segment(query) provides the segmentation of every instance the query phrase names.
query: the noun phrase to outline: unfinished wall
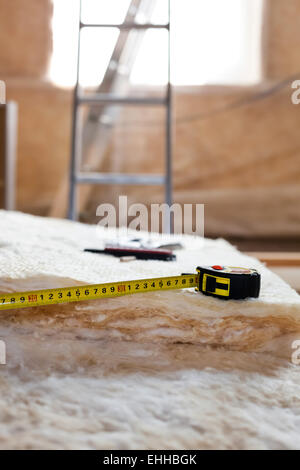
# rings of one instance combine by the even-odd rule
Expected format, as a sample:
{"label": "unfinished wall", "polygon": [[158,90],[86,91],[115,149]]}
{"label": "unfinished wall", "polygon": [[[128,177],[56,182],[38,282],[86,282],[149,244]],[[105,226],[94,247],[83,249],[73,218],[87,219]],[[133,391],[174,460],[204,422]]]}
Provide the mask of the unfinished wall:
{"label": "unfinished wall", "polygon": [[[299,233],[300,219],[298,204],[300,193],[299,183],[300,175],[300,137],[298,133],[300,114],[300,108],[291,104],[289,85],[277,90],[271,82],[248,90],[235,88],[207,87],[194,93],[177,90],[175,101],[175,138],[173,171],[174,177],[174,201],[182,203],[205,203],[206,232],[214,236],[222,235],[249,236],[294,236]],[[104,167],[106,171],[159,173],[164,170],[163,137],[163,115],[154,110],[142,112],[131,107],[123,112],[123,125],[115,129],[110,155],[106,160]],[[147,203],[163,201],[163,190],[158,187],[147,188],[117,187],[94,188],[92,196],[91,205],[88,217],[95,215],[97,205],[104,201],[116,200],[115,192],[129,195],[131,202],[136,200]],[[147,160],[138,157],[144,154],[149,155]]]}
{"label": "unfinished wall", "polygon": [[19,131],[17,177],[17,207],[21,210],[30,211],[36,213],[45,213],[45,208],[49,207],[52,198],[57,189],[58,182],[67,168],[69,152],[71,91],[58,88],[47,81],[47,72],[52,50],[52,37],[51,24],[53,8],[52,0],[0,0],[0,79],[5,80],[7,91],[7,100],[15,100],[19,106]]}
{"label": "unfinished wall", "polygon": [[52,4],[51,0],[0,0],[0,76],[7,78],[11,76],[41,77],[46,73],[49,59],[52,49],[51,19],[52,13]]}
{"label": "unfinished wall", "polygon": [[66,173],[68,165],[70,136],[71,92],[56,87],[49,83],[38,80],[9,80],[7,94],[8,98],[12,98],[19,103],[19,154],[17,179],[17,207],[23,210],[40,214],[45,214],[57,189],[62,176]]}
{"label": "unfinished wall", "polygon": [[299,50],[300,48],[300,30],[299,26],[300,2],[297,0],[266,0],[265,16],[266,30],[264,36],[264,66],[266,77],[272,79],[276,78],[281,79],[295,74],[300,76]]}

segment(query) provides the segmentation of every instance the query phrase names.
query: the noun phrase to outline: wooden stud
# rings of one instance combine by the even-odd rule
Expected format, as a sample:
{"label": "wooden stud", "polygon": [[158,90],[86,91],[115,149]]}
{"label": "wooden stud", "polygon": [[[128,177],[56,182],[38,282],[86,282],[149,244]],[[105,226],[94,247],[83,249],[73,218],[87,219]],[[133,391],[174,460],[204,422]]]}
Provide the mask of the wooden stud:
{"label": "wooden stud", "polygon": [[300,267],[300,252],[247,252],[247,255],[257,258],[264,263],[269,267],[275,266],[290,267]]}

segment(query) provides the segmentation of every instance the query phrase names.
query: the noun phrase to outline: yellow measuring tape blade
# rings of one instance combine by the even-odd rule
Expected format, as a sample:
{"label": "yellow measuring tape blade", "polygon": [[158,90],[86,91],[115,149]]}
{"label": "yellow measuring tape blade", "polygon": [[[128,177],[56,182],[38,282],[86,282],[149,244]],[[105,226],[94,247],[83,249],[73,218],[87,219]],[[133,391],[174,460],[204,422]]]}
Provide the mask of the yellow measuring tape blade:
{"label": "yellow measuring tape blade", "polygon": [[185,274],[180,276],[164,277],[136,280],[88,285],[62,288],[46,289],[33,291],[10,293],[0,293],[0,310],[14,309],[21,308],[65,303],[116,297],[138,293],[154,291],[162,291],[196,287],[199,281],[199,274]]}

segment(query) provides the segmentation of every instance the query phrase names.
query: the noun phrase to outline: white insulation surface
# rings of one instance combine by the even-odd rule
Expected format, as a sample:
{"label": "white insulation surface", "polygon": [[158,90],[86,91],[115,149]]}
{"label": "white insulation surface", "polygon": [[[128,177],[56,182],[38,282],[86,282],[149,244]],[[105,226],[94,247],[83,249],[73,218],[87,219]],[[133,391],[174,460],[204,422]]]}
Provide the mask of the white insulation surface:
{"label": "white insulation surface", "polygon": [[152,293],[74,304],[0,312],[0,338],[7,344],[7,364],[0,367],[0,448],[287,448],[300,447],[300,402],[299,397],[300,367],[291,363],[292,342],[300,337],[300,298],[294,290],[254,259],[243,255],[224,240],[215,241],[184,237],[185,250],[177,251],[177,262],[139,261],[124,263],[113,257],[84,253],[83,248],[100,246],[113,235],[98,227],[58,220],[47,219],[11,212],[0,211],[0,291],[22,290],[170,275],[194,271],[197,265],[218,264],[255,267],[262,273],[261,298],[242,301],[223,301],[198,294],[192,290]]}

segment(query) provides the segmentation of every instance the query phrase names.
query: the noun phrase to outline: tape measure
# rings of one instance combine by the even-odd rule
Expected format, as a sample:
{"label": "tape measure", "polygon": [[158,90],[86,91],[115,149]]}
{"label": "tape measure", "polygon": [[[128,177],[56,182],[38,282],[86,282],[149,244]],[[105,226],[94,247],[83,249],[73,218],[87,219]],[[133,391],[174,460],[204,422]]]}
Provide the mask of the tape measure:
{"label": "tape measure", "polygon": [[260,290],[260,275],[257,270],[248,268],[234,267],[226,267],[218,265],[215,265],[211,267],[198,267],[197,270],[199,277],[197,289],[199,289],[204,295],[211,295],[223,299],[236,299],[234,300],[244,299],[248,297],[258,297]]}
{"label": "tape measure", "polygon": [[70,287],[11,293],[6,293],[0,294],[0,310],[59,304],[65,303],[116,297],[144,292],[173,290],[196,287],[196,290],[200,291],[204,294],[224,299],[243,299],[247,297],[258,297],[260,288],[260,276],[258,272],[253,269],[226,267],[216,265],[211,267],[197,267],[197,274],[184,274],[177,276],[153,278],[149,279],[135,280]]}

